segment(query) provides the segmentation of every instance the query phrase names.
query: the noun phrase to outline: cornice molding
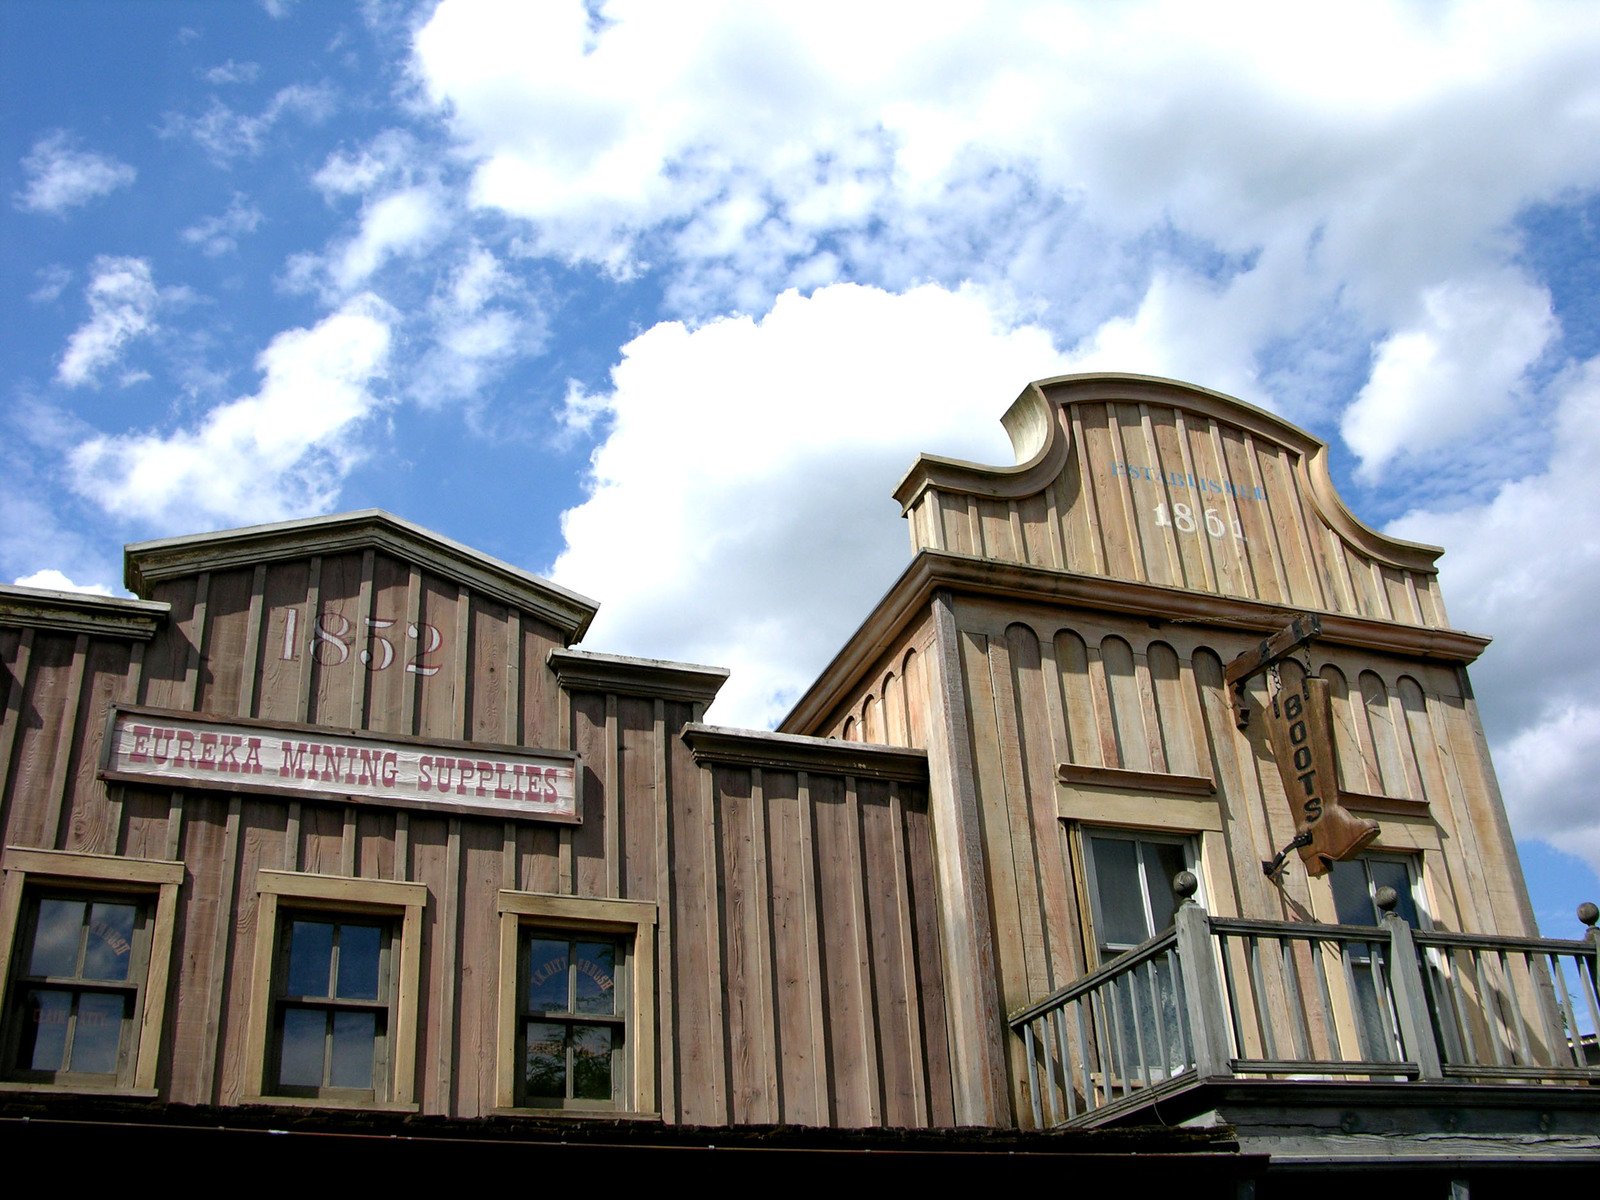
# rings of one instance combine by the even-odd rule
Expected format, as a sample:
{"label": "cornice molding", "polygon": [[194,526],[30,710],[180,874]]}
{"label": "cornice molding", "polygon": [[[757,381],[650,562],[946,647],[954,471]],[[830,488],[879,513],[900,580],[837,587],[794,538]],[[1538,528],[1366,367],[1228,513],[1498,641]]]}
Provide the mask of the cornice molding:
{"label": "cornice molding", "polygon": [[685,727],[681,735],[698,763],[716,762],[765,769],[801,771],[926,784],[929,769],[925,750],[694,724]]}
{"label": "cornice molding", "polygon": [[98,596],[86,593],[63,592],[10,585],[0,585],[0,626],[25,627],[71,633],[80,633],[131,641],[150,641],[168,617],[171,606],[163,602]]}
{"label": "cornice molding", "polygon": [[965,597],[991,598],[1131,615],[1153,620],[1255,634],[1277,630],[1302,611],[1317,611],[1323,624],[1319,642],[1462,665],[1475,661],[1491,639],[1457,630],[1428,628],[1317,610],[1305,610],[1259,601],[925,549],[921,550],[871,613],[777,727],[786,734],[814,728],[882,653],[885,646],[929,604],[935,590],[943,588]]}
{"label": "cornice molding", "polygon": [[730,675],[726,668],[603,654],[570,649],[551,649],[546,662],[556,674],[561,687],[569,691],[579,688],[626,695],[710,704]]}

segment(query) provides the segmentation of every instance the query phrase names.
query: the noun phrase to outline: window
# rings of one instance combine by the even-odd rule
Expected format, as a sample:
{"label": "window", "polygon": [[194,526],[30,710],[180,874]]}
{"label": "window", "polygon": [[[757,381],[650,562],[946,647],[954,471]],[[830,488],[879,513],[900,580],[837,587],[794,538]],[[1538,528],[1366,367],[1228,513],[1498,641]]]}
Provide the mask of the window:
{"label": "window", "polygon": [[14,981],[5,1060],[11,1076],[51,1082],[128,1083],[131,1064],[132,1034],[147,965],[150,905],[137,896],[42,892],[28,897]]}
{"label": "window", "polygon": [[[1179,902],[1172,880],[1191,863],[1188,841],[1151,834],[1092,829],[1083,831],[1084,857],[1087,871],[1094,943],[1101,965],[1172,927]],[[1142,1071],[1134,1066],[1161,1064],[1166,1071],[1181,1070],[1186,1062],[1170,953],[1154,959],[1114,987],[1113,1054],[1108,1067],[1127,1082]]]}
{"label": "window", "polygon": [[258,881],[260,895],[250,1031],[250,1078],[259,1084],[254,1099],[368,1107],[414,1107],[417,990],[420,965],[420,926],[427,893],[423,884],[261,871]]}
{"label": "window", "polygon": [[1094,942],[1101,963],[1143,942],[1173,925],[1178,902],[1172,879],[1190,865],[1188,845],[1184,840],[1104,830],[1085,830],[1084,849],[1090,887]]}
{"label": "window", "polygon": [[1394,911],[1414,928],[1419,926],[1420,911],[1417,903],[1412,859],[1406,856],[1363,855],[1354,859],[1333,862],[1330,878],[1338,924],[1378,925],[1382,916],[1375,899],[1378,888],[1389,886],[1395,890],[1399,899]]}
{"label": "window", "polygon": [[391,925],[290,909],[280,915],[280,954],[276,978],[271,1040],[273,1053],[268,1075],[274,1094],[342,1097],[372,1100],[380,1095],[379,1083],[387,1078],[388,1038],[392,1018]]}
{"label": "window", "polygon": [[500,1107],[551,1110],[649,1112],[655,1110],[654,1021],[655,904],[504,891],[500,893],[501,934],[500,1063],[498,1094]]}
{"label": "window", "polygon": [[626,951],[618,941],[543,929],[527,929],[522,933],[519,957],[520,1002],[518,1049],[523,1053],[522,1096],[524,1104],[614,1102],[626,1037],[626,973],[618,969],[626,963]]}
{"label": "window", "polygon": [[[1422,914],[1417,903],[1413,860],[1405,856],[1371,854],[1333,863],[1329,877],[1337,921],[1343,925],[1379,926],[1382,914],[1375,901],[1378,888],[1392,886],[1399,898],[1394,911],[1413,928],[1418,928]],[[1383,961],[1388,938],[1376,943],[1351,942],[1345,946],[1355,998],[1357,1033],[1363,1059],[1376,1062],[1396,1061],[1403,1057],[1400,1036],[1388,993],[1387,972]]]}
{"label": "window", "polygon": [[0,1071],[9,1081],[27,1086],[154,1093],[177,892],[183,877],[182,864],[12,848],[4,856],[5,882],[0,901],[0,983],[6,1001],[0,1029]]}

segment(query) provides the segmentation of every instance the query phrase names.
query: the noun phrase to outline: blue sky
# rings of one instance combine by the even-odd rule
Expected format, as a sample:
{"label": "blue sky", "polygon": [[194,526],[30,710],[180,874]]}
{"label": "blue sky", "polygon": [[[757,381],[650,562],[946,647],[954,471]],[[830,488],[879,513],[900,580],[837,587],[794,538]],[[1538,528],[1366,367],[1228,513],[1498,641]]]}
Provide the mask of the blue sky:
{"label": "blue sky", "polygon": [[1543,928],[1575,935],[1574,904],[1600,895],[1600,811],[1589,765],[1600,753],[1600,676],[1590,609],[1600,586],[1600,332],[1600,7],[1584,4],[927,4],[829,3],[165,3],[13,0],[0,6],[5,322],[0,334],[0,579],[115,590],[124,541],[377,505],[598,598],[591,648],[728,665],[735,674],[713,718],[756,725],[774,722],[906,562],[906,534],[888,491],[918,451],[1009,462],[998,416],[1027,379],[1077,370],[1132,370],[1185,378],[1280,412],[1330,443],[1339,488],[1368,523],[1448,548],[1441,572],[1453,623],[1497,638],[1472,674]]}

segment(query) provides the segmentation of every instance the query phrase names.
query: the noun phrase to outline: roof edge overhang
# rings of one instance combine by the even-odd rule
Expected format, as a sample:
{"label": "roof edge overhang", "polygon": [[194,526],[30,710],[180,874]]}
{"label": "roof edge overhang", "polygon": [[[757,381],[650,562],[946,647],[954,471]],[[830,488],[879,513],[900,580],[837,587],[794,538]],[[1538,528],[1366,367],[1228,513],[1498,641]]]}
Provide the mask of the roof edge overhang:
{"label": "roof edge overhang", "polygon": [[591,599],[377,508],[130,544],[125,547],[125,587],[144,596],[159,582],[182,576],[304,556],[373,549],[392,553],[472,588],[500,602],[533,615],[559,629],[568,644],[581,639],[599,608]]}
{"label": "roof edge overhang", "polygon": [[1320,610],[1308,610],[1260,601],[925,549],[920,552],[776,728],[782,733],[813,733],[845,694],[855,687],[891,642],[928,607],[936,590],[945,589],[964,596],[1073,607],[1250,634],[1273,632],[1301,611],[1317,611],[1323,628],[1318,641],[1465,666],[1474,661],[1491,642],[1487,637],[1449,628],[1429,628]]}
{"label": "roof edge overhang", "polygon": [[561,687],[568,690],[583,688],[625,695],[681,701],[709,705],[729,677],[729,669],[718,667],[598,653],[568,648],[550,650],[546,662],[556,674]]}
{"label": "roof edge overhang", "polygon": [[926,751],[919,749],[697,724],[686,726],[681,735],[698,763],[732,764],[771,770],[791,770],[925,784],[928,771]]}
{"label": "roof edge overhang", "polygon": [[0,625],[93,635],[131,641],[150,641],[170,614],[170,604],[139,599],[100,596],[91,593],[65,592],[11,585],[0,585]]}
{"label": "roof edge overhang", "polygon": [[1328,444],[1267,410],[1226,394],[1170,378],[1129,373],[1097,372],[1054,376],[1029,383],[1001,418],[1018,459],[1017,466],[991,466],[924,453],[914,462],[892,491],[905,516],[928,488],[996,499],[1022,498],[1040,492],[1061,473],[1071,448],[1069,437],[1053,414],[1056,406],[1083,401],[1154,402],[1208,415],[1290,448],[1305,458],[1313,505],[1326,523],[1365,555],[1395,568],[1434,573],[1443,548],[1392,537],[1368,526],[1345,505],[1331,479]]}

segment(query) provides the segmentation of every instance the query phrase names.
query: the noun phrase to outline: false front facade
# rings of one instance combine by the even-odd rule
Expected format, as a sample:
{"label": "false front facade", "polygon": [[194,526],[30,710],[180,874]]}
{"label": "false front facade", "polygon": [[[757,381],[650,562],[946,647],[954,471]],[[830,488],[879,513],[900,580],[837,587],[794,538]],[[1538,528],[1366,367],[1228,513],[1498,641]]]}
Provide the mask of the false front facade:
{"label": "false front facade", "polygon": [[[915,558],[775,734],[705,724],[724,671],[573,649],[596,609],[582,597],[378,512],[135,544],[127,550],[128,601],[5,589],[0,595],[3,1036],[0,1065],[10,1112],[151,1124],[182,1110],[242,1128],[299,1114],[325,1132],[457,1131],[508,1143],[601,1127],[657,1147],[682,1130],[785,1131],[799,1153],[828,1131],[886,1130],[864,1144],[937,1158],[949,1149],[909,1131],[972,1129],[960,1153],[1003,1148],[1023,1162],[1084,1147],[1070,1130],[1165,1124],[1223,1131],[1146,1143],[1229,1185],[1267,1170],[1400,1159],[1478,1179],[1524,1159],[1577,1168],[1596,1147],[1594,939],[1538,940],[1465,673],[1486,642],[1449,626],[1430,549],[1389,540],[1357,523],[1330,488],[1321,443],[1249,405],[1168,381],[1101,375],[1032,384],[1005,416],[1020,465],[1002,470],[924,457],[899,485]],[[1326,691],[1330,730],[1314,813],[1303,724],[1274,749],[1271,710]],[[1359,843],[1319,857],[1322,812],[1354,821]],[[1422,1135],[1434,1111],[1471,1129],[1443,1145]]]}

